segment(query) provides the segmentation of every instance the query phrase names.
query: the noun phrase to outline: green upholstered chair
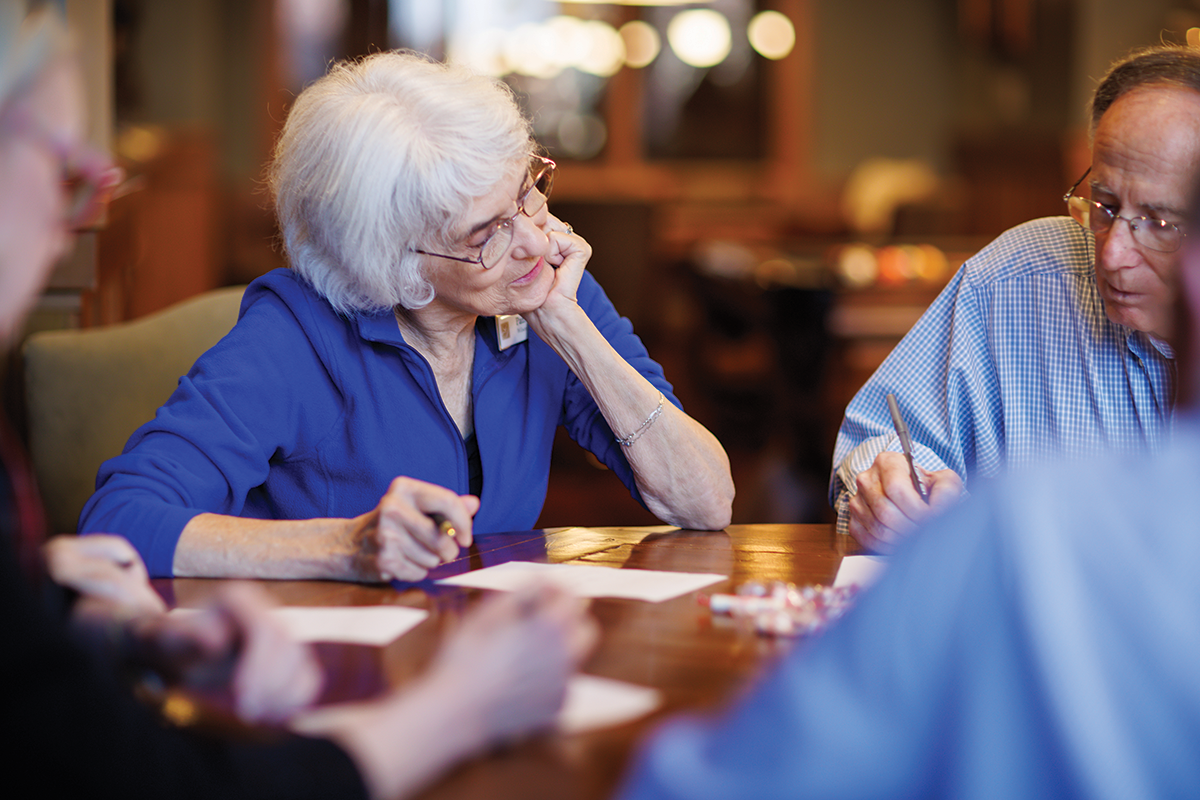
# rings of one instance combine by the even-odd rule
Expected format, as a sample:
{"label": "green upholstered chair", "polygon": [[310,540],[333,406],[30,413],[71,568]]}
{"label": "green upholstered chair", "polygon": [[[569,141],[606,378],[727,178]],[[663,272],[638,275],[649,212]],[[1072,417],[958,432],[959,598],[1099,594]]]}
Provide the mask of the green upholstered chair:
{"label": "green upholstered chair", "polygon": [[25,382],[31,454],[52,532],[74,532],[83,505],[93,492],[97,471],[102,462],[120,453],[132,432],[155,415],[197,358],[225,335],[235,324],[244,286],[210,291],[143,318],[102,328],[42,332],[30,336],[24,348]]}

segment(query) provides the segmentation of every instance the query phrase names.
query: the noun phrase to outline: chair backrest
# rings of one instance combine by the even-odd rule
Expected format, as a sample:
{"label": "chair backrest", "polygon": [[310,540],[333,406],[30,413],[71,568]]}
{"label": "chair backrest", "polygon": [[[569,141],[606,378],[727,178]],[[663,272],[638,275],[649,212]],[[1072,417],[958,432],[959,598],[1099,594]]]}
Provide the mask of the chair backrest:
{"label": "chair backrest", "polygon": [[41,332],[30,336],[24,347],[25,381],[31,454],[52,532],[74,532],[83,505],[93,492],[98,469],[105,460],[119,454],[133,431],[154,416],[198,357],[230,331],[235,324],[244,286],[210,291],[146,317],[126,323],[92,329]]}

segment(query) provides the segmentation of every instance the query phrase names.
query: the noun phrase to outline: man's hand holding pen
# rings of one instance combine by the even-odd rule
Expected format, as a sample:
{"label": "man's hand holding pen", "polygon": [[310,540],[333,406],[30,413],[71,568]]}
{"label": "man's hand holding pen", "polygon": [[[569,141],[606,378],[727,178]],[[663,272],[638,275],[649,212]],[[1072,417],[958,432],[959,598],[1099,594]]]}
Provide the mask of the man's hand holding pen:
{"label": "man's hand holding pen", "polygon": [[899,540],[912,532],[921,522],[953,505],[963,493],[963,481],[953,470],[947,469],[932,472],[916,467],[921,481],[929,496],[927,504],[914,487],[908,464],[903,454],[889,451],[880,454],[872,466],[857,475],[857,492],[850,498],[850,534],[863,546],[874,552],[890,552]]}
{"label": "man's hand holding pen", "polygon": [[859,473],[856,479],[856,491],[849,501],[849,531],[855,540],[873,552],[890,552],[901,538],[910,533],[924,520],[952,505],[963,493],[962,479],[951,469],[929,472],[915,464],[913,457],[914,449],[907,426],[894,395],[889,393],[885,398],[903,453],[881,452],[870,468]]}

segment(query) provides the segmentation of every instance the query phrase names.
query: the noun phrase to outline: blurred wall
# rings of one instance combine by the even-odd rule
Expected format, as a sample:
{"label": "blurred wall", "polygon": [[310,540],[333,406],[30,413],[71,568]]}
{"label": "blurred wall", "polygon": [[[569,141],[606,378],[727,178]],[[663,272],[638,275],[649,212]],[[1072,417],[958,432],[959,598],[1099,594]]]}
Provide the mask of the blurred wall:
{"label": "blurred wall", "polygon": [[1134,48],[1182,38],[1183,30],[1200,22],[1196,3],[1183,0],[1031,0],[1032,37],[1023,48],[972,39],[962,28],[960,3],[943,0],[826,0],[815,3],[816,85],[813,164],[817,175],[841,179],[863,160],[875,156],[922,159],[940,172],[953,171],[953,143],[965,134],[977,139],[1008,131],[1061,138],[1084,128],[1087,100],[1110,63]]}
{"label": "blurred wall", "polygon": [[842,177],[867,157],[920,158],[939,168],[947,168],[952,109],[951,48],[954,34],[953,5],[942,0],[828,0],[815,4],[815,76],[814,167],[818,175]]}
{"label": "blurred wall", "polygon": [[[271,98],[263,96],[274,50],[271,29],[273,2],[239,0],[117,0],[128,16],[126,70],[118,87],[118,115],[122,122],[148,123],[201,129],[213,134],[223,178],[241,182],[258,177],[273,131],[264,128],[265,107]],[[274,115],[282,117],[281,102]]]}
{"label": "blurred wall", "polygon": [[1200,16],[1195,3],[1184,0],[1138,0],[1132,3],[1121,0],[1075,0],[1077,7],[1077,44],[1073,82],[1072,110],[1080,124],[1084,124],[1086,106],[1097,83],[1112,61],[1132,49],[1160,43],[1164,28],[1182,31],[1191,26],[1200,25]]}

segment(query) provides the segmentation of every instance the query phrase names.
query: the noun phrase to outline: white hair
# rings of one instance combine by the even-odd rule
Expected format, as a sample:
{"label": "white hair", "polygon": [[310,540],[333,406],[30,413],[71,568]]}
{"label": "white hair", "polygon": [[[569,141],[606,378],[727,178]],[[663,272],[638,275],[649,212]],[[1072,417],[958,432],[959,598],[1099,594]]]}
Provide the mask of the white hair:
{"label": "white hair", "polygon": [[338,64],[299,95],[288,114],[268,177],[289,262],[340,314],[372,313],[394,307],[419,308],[432,300],[434,292],[421,270],[421,257],[412,250],[452,247],[449,237],[473,198],[482,196],[526,162],[534,146],[530,127],[507,86],[498,81],[409,52],[385,52]]}

